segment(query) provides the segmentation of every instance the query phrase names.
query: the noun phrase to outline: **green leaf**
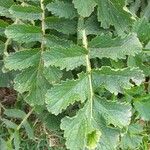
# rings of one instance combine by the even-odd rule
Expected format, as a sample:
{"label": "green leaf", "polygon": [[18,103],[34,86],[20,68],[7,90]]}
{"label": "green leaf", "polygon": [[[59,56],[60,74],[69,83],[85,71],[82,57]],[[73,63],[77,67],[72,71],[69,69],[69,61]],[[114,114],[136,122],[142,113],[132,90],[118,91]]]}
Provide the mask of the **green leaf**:
{"label": "green leaf", "polygon": [[19,131],[15,131],[14,136],[14,142],[15,150],[19,150],[20,148],[20,142]]}
{"label": "green leaf", "polygon": [[9,11],[13,17],[18,18],[16,19],[28,20],[33,21],[31,20],[36,20],[41,19],[42,10],[40,8],[33,6],[27,5],[29,6],[14,5],[10,7]]}
{"label": "green leaf", "polygon": [[4,50],[5,46],[5,43],[1,41],[0,42],[0,55],[3,55]]}
{"label": "green leaf", "polygon": [[116,0],[94,0],[97,2],[98,6],[98,19],[101,23],[101,26],[105,28],[107,28],[111,25],[113,25],[119,34],[123,33],[127,28],[128,27],[132,24],[131,15],[126,11],[124,5],[125,7],[125,0],[120,0],[119,2]]}
{"label": "green leaf", "polygon": [[29,121],[25,121],[23,124],[24,127],[29,139],[34,139],[34,134],[33,129],[28,122]]}
{"label": "green leaf", "polygon": [[134,23],[133,28],[133,32],[137,33],[137,34],[139,38],[142,42],[147,43],[150,39],[150,33],[149,35],[150,31],[150,24],[146,18],[141,18],[143,19],[140,19]]}
{"label": "green leaf", "polygon": [[[141,6],[141,1],[139,0],[134,1],[130,0],[128,1],[130,2],[125,2],[128,4],[126,5],[130,7],[128,7],[131,13],[136,17],[137,12],[138,14],[139,9]],[[132,2],[131,3],[131,1],[132,1]]]}
{"label": "green leaf", "polygon": [[123,136],[121,139],[121,143],[120,144],[122,149],[135,149],[140,146],[140,145],[142,142],[142,136],[138,135],[142,132],[142,129],[140,125],[138,124],[131,124],[128,129],[128,132],[124,135]]}
{"label": "green leaf", "polygon": [[18,109],[6,109],[4,112],[4,114],[11,118],[16,118],[23,119],[26,115],[26,113]]}
{"label": "green leaf", "polygon": [[6,141],[1,138],[0,139],[0,149],[5,150],[9,150],[7,149],[7,145]]}
{"label": "green leaf", "polygon": [[0,16],[3,16],[10,17],[9,9],[14,3],[14,1],[12,0],[0,0]]}
{"label": "green leaf", "polygon": [[8,127],[6,128],[17,129],[17,124],[16,124],[11,121],[7,119],[4,118],[2,119],[3,123]]}
{"label": "green leaf", "polygon": [[143,17],[148,18],[146,19],[150,20],[150,1],[148,1],[148,4],[143,11],[142,15],[143,13]]}
{"label": "green leaf", "polygon": [[[6,115],[11,118],[18,118],[23,120],[26,116],[26,113],[21,110],[17,109],[6,109],[4,113]],[[23,124],[23,128],[24,127],[29,138],[32,139],[34,138],[34,135],[33,130],[28,122],[29,121],[25,121]],[[14,123],[6,119],[3,119],[3,121],[7,126],[8,127],[14,129],[18,128],[16,127],[18,126]]]}
{"label": "green leaf", "polygon": [[56,2],[49,3],[46,7],[49,11],[56,16],[58,16],[59,18],[63,17],[61,18],[69,18],[71,19],[77,16],[77,13],[75,9],[74,10],[74,5],[72,3],[60,1],[54,1]]}
{"label": "green leaf", "polygon": [[[129,67],[138,67],[144,72],[145,76],[149,76],[150,74],[150,67],[148,63],[149,61],[146,57],[146,55],[142,53],[139,54],[134,57],[130,57],[132,56],[128,57],[128,62],[127,63]],[[148,51],[149,50],[145,51],[148,55]]]}
{"label": "green leaf", "polygon": [[97,35],[101,35],[99,34],[103,33],[104,30],[101,28],[100,29],[100,24],[97,19],[97,16],[96,15],[92,15],[86,19],[85,22],[85,27],[86,35],[91,35],[89,34]]}
{"label": "green leaf", "polygon": [[131,116],[131,109],[130,105],[117,102],[115,102],[109,101],[104,98],[96,97],[94,100],[93,109],[97,111],[99,114],[100,115],[104,118],[107,124],[114,124],[112,125],[117,126],[121,128],[125,126],[128,126],[130,122]]}
{"label": "green leaf", "polygon": [[31,49],[29,50],[25,50],[14,53],[9,55],[5,60],[5,67],[10,70],[20,70],[33,66],[37,66],[39,64],[41,53],[40,55],[40,50],[38,49]]}
{"label": "green leaf", "polygon": [[52,66],[48,67],[45,67],[43,71],[43,74],[49,83],[53,84],[59,82],[63,75],[61,70],[55,67],[50,67]]}
{"label": "green leaf", "polygon": [[21,43],[27,43],[37,41],[41,41],[42,39],[42,32],[40,28],[35,26],[28,25],[22,24],[13,24],[15,25],[11,25],[6,28],[5,33],[7,37],[13,39],[13,40],[18,42]]}
{"label": "green leaf", "polygon": [[83,0],[73,0],[74,5],[77,10],[80,16],[81,15],[83,17],[89,17],[92,12],[94,11],[94,6],[95,8],[96,4],[94,0],[85,0],[87,1]]}
{"label": "green leaf", "polygon": [[115,60],[120,59],[126,59],[126,56],[129,55],[134,56],[142,51],[142,46],[135,34],[131,34],[124,38],[120,38],[120,37],[113,39],[108,35],[102,35],[95,38],[89,43],[89,47],[90,47],[91,54],[90,54],[92,58],[93,58],[97,57],[101,59],[101,58],[105,57],[106,58],[110,58]]}
{"label": "green leaf", "polygon": [[57,115],[62,112],[62,110],[66,109],[69,105],[75,103],[75,101],[81,101],[82,103],[87,99],[88,95],[88,79],[86,74],[81,74],[77,80],[71,80],[65,81],[60,84],[54,86],[52,89],[48,90],[47,94],[46,95],[46,102],[48,111],[49,111],[54,114]]}
{"label": "green leaf", "polygon": [[[66,139],[66,145],[67,149],[74,150],[78,150],[85,149],[88,145],[89,147],[89,135],[90,135],[94,132],[100,132],[93,128],[94,121],[93,118],[90,122],[89,110],[89,106],[88,103],[80,110],[79,111],[76,116],[72,117],[73,118],[67,117],[63,118],[61,124],[61,129],[64,130],[64,136]],[[99,140],[100,136],[95,136],[96,139],[94,140],[97,142]],[[95,143],[94,141],[94,147],[97,143]]]}
{"label": "green leaf", "polygon": [[96,150],[116,150],[117,147],[119,142],[119,134],[120,134],[118,129],[107,126],[105,121],[98,112],[95,112],[94,117],[97,123],[98,128],[101,130],[101,134],[102,134],[100,139],[97,145],[97,146]]}
{"label": "green leaf", "polygon": [[121,93],[123,93],[124,89],[129,89],[134,85],[130,83],[130,79],[132,79],[132,80],[136,85],[140,85],[144,80],[144,76],[142,72],[142,71],[137,68],[131,68],[117,69],[113,69],[110,67],[104,66],[100,69],[96,70],[94,70],[92,74],[93,74],[93,82],[94,88],[100,88],[98,87],[103,86],[112,93],[117,94],[120,92]]}
{"label": "green leaf", "polygon": [[12,72],[7,73],[3,73],[2,69],[3,65],[3,63],[4,62],[0,61],[0,87],[10,87],[12,83],[12,81],[14,77],[14,73]]}
{"label": "green leaf", "polygon": [[45,95],[48,88],[49,90],[50,86],[48,82],[43,74],[42,69],[33,68],[29,68],[27,69],[21,73],[17,75],[14,81],[15,84],[14,87],[19,93],[29,92],[25,94],[25,100],[31,105],[43,105],[44,103]]}
{"label": "green leaf", "polygon": [[57,31],[62,33],[65,34],[69,35],[70,34],[75,34],[77,29],[77,22],[75,20],[71,20],[62,18],[53,17],[49,17],[45,19],[46,29],[52,29],[57,30]]}
{"label": "green leaf", "polygon": [[50,131],[53,131],[60,130],[60,124],[62,117],[63,116],[59,115],[56,116],[44,110],[45,111],[43,111],[39,113],[38,112],[38,117]]}
{"label": "green leaf", "polygon": [[49,65],[53,66],[53,65],[57,67],[60,67],[61,69],[61,70],[66,68],[66,70],[71,70],[79,66],[87,64],[86,63],[86,55],[87,51],[83,48],[78,46],[72,46],[74,47],[64,48],[55,48],[48,50],[45,52],[44,51],[43,57],[45,64],[45,66],[51,66]]}
{"label": "green leaf", "polygon": [[0,19],[0,35],[3,36],[4,34],[5,29],[9,24],[6,22]]}
{"label": "green leaf", "polygon": [[146,45],[144,49],[149,50],[146,52],[149,52],[150,50],[150,40],[147,45]]}
{"label": "green leaf", "polygon": [[[95,104],[93,105],[92,110],[93,110],[92,113],[93,114],[92,118],[91,118],[89,110],[91,109],[91,104],[88,102],[87,102],[84,107],[77,112],[77,115],[71,118],[69,117],[62,118],[61,129],[64,130],[64,135],[66,139],[66,145],[68,149],[75,150],[79,150],[87,148],[95,148],[98,150],[100,149],[105,150],[115,150],[119,141],[119,132],[118,130],[107,126],[104,119],[102,117],[101,111],[97,110],[100,108],[97,109],[98,106],[95,107]],[[101,134],[102,132],[102,136]]]}
{"label": "green leaf", "polygon": [[57,47],[69,47],[74,44],[73,43],[73,42],[62,38],[56,37],[58,36],[50,35],[46,35],[45,39],[46,45],[45,43],[46,47],[52,48]]}
{"label": "green leaf", "polygon": [[137,110],[140,116],[143,120],[148,121],[150,120],[150,95],[145,95],[147,96],[142,96],[138,98],[134,99],[134,104],[135,110]]}

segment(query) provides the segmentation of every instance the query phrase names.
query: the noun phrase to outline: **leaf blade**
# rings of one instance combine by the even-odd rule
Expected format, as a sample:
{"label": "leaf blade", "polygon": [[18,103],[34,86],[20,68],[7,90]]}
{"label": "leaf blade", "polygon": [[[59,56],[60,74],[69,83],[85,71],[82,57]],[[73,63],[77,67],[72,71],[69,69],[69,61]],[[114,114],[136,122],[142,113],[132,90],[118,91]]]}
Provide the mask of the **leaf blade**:
{"label": "leaf blade", "polygon": [[102,68],[98,70],[94,70],[93,73],[93,84],[94,88],[98,88],[102,85],[108,90],[112,93],[117,94],[120,92],[121,93],[123,93],[124,89],[129,89],[133,86],[130,82],[130,78],[131,79],[133,80],[135,84],[140,85],[144,80],[144,76],[142,71],[137,68],[133,68],[115,69],[110,68],[112,67],[103,66]]}
{"label": "leaf blade", "polygon": [[72,46],[74,47],[65,48],[61,48],[61,47],[50,49],[48,52],[48,50],[43,54],[43,58],[45,63],[46,68],[47,67],[51,65],[52,66],[60,67],[61,71],[62,69],[71,70],[72,70],[77,67],[81,65],[85,65],[86,63],[85,57],[87,52],[86,51],[84,48],[77,46]]}
{"label": "leaf blade", "polygon": [[13,40],[18,42],[21,43],[27,43],[37,41],[41,41],[42,39],[42,32],[40,28],[35,26],[22,24],[13,24],[15,25],[11,25],[6,28],[5,33],[8,38],[12,38]]}
{"label": "leaf blade", "polygon": [[9,11],[12,16],[16,18],[20,18],[19,19],[32,21],[33,20],[37,20],[41,19],[42,15],[42,10],[39,8],[31,5],[25,6],[18,5],[14,5],[10,7]]}
{"label": "leaf blade", "polygon": [[86,74],[81,74],[77,80],[70,80],[63,82],[62,83],[62,84],[55,85],[52,89],[48,91],[46,95],[46,99],[47,109],[52,113],[56,115],[57,115],[62,112],[62,110],[67,108],[68,105],[75,103],[75,101],[81,101],[82,103],[86,100],[88,93],[88,87],[83,86],[86,85],[88,85],[88,80]]}

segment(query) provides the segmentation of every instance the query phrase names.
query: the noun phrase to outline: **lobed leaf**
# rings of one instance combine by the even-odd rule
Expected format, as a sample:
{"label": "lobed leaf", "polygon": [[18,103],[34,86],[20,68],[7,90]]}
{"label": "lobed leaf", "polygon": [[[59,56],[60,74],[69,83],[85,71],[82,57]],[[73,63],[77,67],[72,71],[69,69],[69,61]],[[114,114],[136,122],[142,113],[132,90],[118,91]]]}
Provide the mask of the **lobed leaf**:
{"label": "lobed leaf", "polygon": [[110,25],[114,25],[115,28],[119,34],[123,33],[131,24],[132,26],[132,22],[131,15],[127,10],[127,7],[125,11],[125,0],[120,0],[118,3],[118,0],[95,0],[98,5],[98,20],[101,22],[101,26],[104,28],[109,28]]}
{"label": "lobed leaf", "polygon": [[140,135],[142,132],[142,127],[138,124],[131,124],[128,128],[128,130],[125,135],[123,135],[122,139],[121,137],[120,147],[123,149],[135,149],[140,146],[140,145],[142,142],[142,136]]}
{"label": "lobed leaf", "polygon": [[3,36],[4,34],[5,29],[9,24],[6,22],[0,19],[0,35]]}
{"label": "lobed leaf", "polygon": [[112,93],[116,94],[121,93],[123,93],[124,89],[129,89],[133,86],[130,82],[130,79],[132,79],[132,80],[136,85],[140,85],[144,80],[144,76],[142,72],[142,71],[137,68],[131,68],[117,69],[112,69],[111,67],[103,66],[101,69],[97,70],[93,70],[93,84],[94,88],[98,88],[103,85],[104,87]]}
{"label": "lobed leaf", "polygon": [[87,1],[83,0],[73,0],[74,6],[77,10],[80,16],[81,15],[83,17],[89,17],[94,10],[95,5],[96,7],[96,2],[93,0],[85,0]]}
{"label": "lobed leaf", "polygon": [[6,28],[5,33],[7,37],[13,39],[13,40],[18,42],[21,43],[27,43],[37,41],[41,41],[42,39],[42,32],[40,28],[35,26],[23,24],[13,24],[15,25],[11,25]]}
{"label": "lobed leaf", "polygon": [[150,95],[146,95],[148,96],[144,96],[134,99],[134,105],[136,112],[137,110],[139,114],[142,119],[142,120],[149,121],[150,119],[150,108],[149,110],[150,106]]}
{"label": "lobed leaf", "polygon": [[50,48],[59,47],[63,47],[64,48],[69,47],[74,44],[73,43],[73,42],[59,37],[52,35],[46,35],[45,38],[45,43],[46,47]]}
{"label": "lobed leaf", "polygon": [[15,82],[14,87],[19,93],[29,92],[25,95],[25,100],[31,105],[43,105],[44,103],[46,91],[50,88],[50,86],[48,82],[42,72],[42,70],[38,70],[35,66],[35,68],[33,68],[32,67],[27,69],[21,73],[17,75],[14,81]]}
{"label": "lobed leaf", "polygon": [[61,84],[55,85],[54,86],[52,89],[48,90],[47,94],[46,95],[46,102],[48,111],[49,111],[54,114],[57,115],[62,112],[62,110],[66,109],[69,105],[75,103],[77,101],[81,101],[82,103],[87,99],[88,95],[88,78],[86,74],[81,74],[78,79],[74,81],[75,80],[70,80],[62,82]]}
{"label": "lobed leaf", "polygon": [[12,0],[0,0],[0,16],[3,16],[10,17],[9,9],[14,3],[14,1]]}
{"label": "lobed leaf", "polygon": [[[61,129],[64,130],[64,136],[66,139],[66,147],[71,150],[76,150],[85,149],[87,147],[94,145],[94,149],[95,147],[95,146],[99,140],[100,136],[100,131],[95,128],[94,127],[94,123],[95,123],[93,119],[91,120],[90,121],[89,107],[89,103],[86,103],[86,104],[82,109],[77,112],[77,115],[71,118],[72,117],[66,117],[62,119],[61,125]],[[94,136],[95,139],[93,144],[92,145],[90,144],[89,143],[92,137],[91,137],[93,132],[95,133]]]}
{"label": "lobed leaf", "polygon": [[51,66],[49,65],[53,66],[53,65],[57,67],[60,67],[61,69],[61,70],[66,68],[66,70],[72,70],[77,67],[81,65],[85,65],[86,63],[86,59],[85,59],[87,51],[83,48],[78,46],[72,46],[74,47],[65,48],[61,48],[61,47],[50,49],[44,52],[43,57],[45,64],[45,66]]}
{"label": "lobed leaf", "polygon": [[5,67],[10,70],[22,70],[29,67],[33,66],[37,66],[39,64],[41,53],[40,54],[40,49],[32,49],[28,50],[25,50],[17,52],[13,54],[10,54],[5,60]]}
{"label": "lobed leaf", "polygon": [[85,22],[85,26],[84,24],[85,28],[86,35],[99,35],[103,33],[104,29],[100,28],[100,24],[97,19],[97,16],[96,15],[92,15],[86,19]]}
{"label": "lobed leaf", "polygon": [[133,28],[133,32],[137,33],[137,34],[139,38],[142,42],[146,43],[150,41],[150,33],[149,35],[150,31],[150,25],[149,21],[145,18],[143,18],[138,20],[134,23]]}
{"label": "lobed leaf", "polygon": [[[91,118],[89,110],[91,109],[91,106],[89,102],[87,102],[82,109],[81,109],[77,112],[76,116],[72,117],[66,117],[62,119],[61,125],[61,129],[64,130],[64,135],[66,139],[66,145],[68,149],[74,150],[78,150],[86,148],[93,148],[97,150],[101,149],[104,150],[111,150],[116,148],[119,141],[119,132],[118,130],[111,127],[108,127],[104,120],[102,116],[103,114],[105,117],[105,113],[107,114],[107,112],[102,112],[101,111],[99,108],[100,105],[98,104],[97,106],[97,102],[95,103],[94,104],[92,108],[92,114],[93,114],[92,118]],[[126,112],[126,106],[124,106],[122,105],[121,109],[123,110],[125,109],[124,113],[127,113]],[[107,108],[109,112],[110,111],[111,113],[111,109]],[[119,106],[116,102],[116,106],[118,106],[119,108]],[[106,100],[106,102],[108,106],[108,102]],[[121,119],[119,116],[120,120],[122,120],[124,119]],[[110,116],[111,118],[111,114],[110,112]],[[125,117],[126,114],[124,114]],[[111,103],[110,106],[111,108]],[[91,142],[92,139],[92,144]],[[88,146],[90,145],[91,147]]]}
{"label": "lobed leaf", "polygon": [[118,38],[112,39],[111,36],[107,35],[102,35],[95,38],[89,43],[90,51],[91,58],[95,58],[96,57],[100,58],[100,59],[104,57],[106,58],[110,58],[115,60],[120,59],[126,59],[126,57],[127,55],[132,56],[134,56],[142,51],[142,45],[135,34],[131,34],[124,38]]}
{"label": "lobed leaf", "polygon": [[49,11],[56,16],[58,16],[60,18],[67,18],[71,19],[75,17],[77,17],[77,13],[75,9],[74,10],[74,5],[72,3],[68,2],[58,1],[53,2],[49,3],[46,7]]}
{"label": "lobed leaf", "polygon": [[116,150],[117,146],[118,146],[119,140],[120,131],[118,129],[108,126],[107,125],[105,121],[97,111],[96,114],[93,115],[96,117],[94,117],[97,123],[98,128],[101,130],[101,135],[102,133],[100,140],[99,138],[99,142],[98,142],[96,150]]}
{"label": "lobed leaf", "polygon": [[64,34],[68,34],[67,35],[71,34],[75,34],[77,29],[77,22],[75,20],[71,20],[62,18],[53,17],[49,17],[45,19],[45,23],[46,29],[53,29]]}
{"label": "lobed leaf", "polygon": [[61,70],[55,67],[50,67],[52,66],[48,67],[45,67],[43,70],[43,74],[44,76],[50,84],[53,84],[59,81],[60,81],[61,77],[62,79],[63,74]]}
{"label": "lobed leaf", "polygon": [[9,11],[11,15],[15,18],[21,19],[24,20],[31,20],[29,21],[41,19],[42,15],[42,10],[40,8],[33,6],[30,5],[26,6],[16,5],[14,5],[10,7]]}
{"label": "lobed leaf", "polygon": [[94,106],[93,110],[97,111],[95,112],[102,116],[105,120],[107,124],[114,124],[112,125],[117,126],[121,128],[125,126],[128,126],[130,122],[131,116],[131,107],[130,105],[117,102],[114,102],[106,100],[105,98],[95,97],[93,104]]}

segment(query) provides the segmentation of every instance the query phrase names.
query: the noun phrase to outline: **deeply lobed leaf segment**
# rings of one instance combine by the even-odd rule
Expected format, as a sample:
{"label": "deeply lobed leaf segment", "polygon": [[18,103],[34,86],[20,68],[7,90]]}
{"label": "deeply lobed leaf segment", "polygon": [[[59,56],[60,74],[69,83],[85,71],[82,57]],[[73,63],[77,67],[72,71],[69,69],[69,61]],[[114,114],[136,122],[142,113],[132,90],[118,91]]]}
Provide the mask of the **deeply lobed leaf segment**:
{"label": "deeply lobed leaf segment", "polygon": [[[150,25],[146,19],[135,21],[132,13],[127,8],[125,4],[125,0],[76,0],[69,1],[65,0],[55,0],[51,2],[44,0],[35,1],[29,0],[22,3],[18,1],[16,3],[10,0],[0,0],[0,15],[9,18],[9,23],[0,20],[0,27],[1,33],[8,41],[4,44],[4,40],[0,42],[0,48],[5,50],[0,52],[4,57],[4,66],[7,71],[16,71],[16,75],[14,81],[14,89],[19,92],[27,103],[34,107],[41,106],[48,110],[51,114],[59,115],[60,113],[67,114],[61,121],[60,127],[64,132],[64,136],[66,140],[66,148],[72,150],[94,149],[101,150],[113,150],[117,149],[121,130],[129,126],[132,114],[132,105],[119,98],[118,94],[124,95],[126,90],[130,90],[133,86],[140,86],[144,80],[144,69],[136,63],[136,57],[143,54],[143,42],[146,46],[150,39],[145,30],[141,33],[142,24],[149,30]],[[143,119],[149,120],[150,116],[142,110],[144,109],[148,112],[149,103],[148,98],[136,100],[133,105]],[[122,141],[121,147],[125,147],[123,144],[128,136],[127,134]],[[8,55],[8,45],[11,46],[12,51]],[[130,62],[134,60],[135,64]],[[76,108],[74,113],[73,107]]]}

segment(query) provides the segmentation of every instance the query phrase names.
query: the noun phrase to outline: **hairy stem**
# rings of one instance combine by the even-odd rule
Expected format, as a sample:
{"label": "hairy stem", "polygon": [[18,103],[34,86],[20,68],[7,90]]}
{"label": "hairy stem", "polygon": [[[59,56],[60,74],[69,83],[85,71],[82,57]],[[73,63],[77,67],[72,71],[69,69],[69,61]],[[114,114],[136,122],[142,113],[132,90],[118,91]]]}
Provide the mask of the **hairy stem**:
{"label": "hairy stem", "polygon": [[86,56],[86,67],[88,75],[89,85],[89,90],[90,94],[89,98],[90,104],[90,119],[91,119],[93,115],[92,114],[93,100],[93,94],[94,96],[92,82],[91,66],[89,55],[89,51],[90,52],[88,48],[88,43],[86,34],[85,30],[82,30],[82,38],[83,46],[88,52],[88,54]]}
{"label": "hairy stem", "polygon": [[27,120],[32,113],[34,109],[35,108],[32,108],[22,121],[19,125],[16,130],[18,131],[26,120]]}
{"label": "hairy stem", "polygon": [[8,38],[5,43],[4,54],[4,58],[8,56],[9,55],[7,51],[9,45],[11,41],[12,40]]}
{"label": "hairy stem", "polygon": [[42,68],[44,64],[43,65],[42,54],[45,48],[45,11],[44,0],[40,0],[41,9],[42,9],[41,23],[42,36],[41,47],[41,55],[38,69],[38,73],[39,73],[41,69],[39,68]]}
{"label": "hairy stem", "polygon": [[43,38],[42,36],[41,50],[44,51],[45,39],[44,41],[45,35],[45,11],[44,0],[40,0],[41,7],[42,11],[42,15],[41,22],[42,20],[41,24],[42,28],[42,32]]}
{"label": "hairy stem", "polygon": [[24,118],[18,126],[15,131],[14,134],[12,134],[9,140],[10,144],[11,143],[14,137],[16,131],[19,131],[22,126],[23,125],[26,120],[27,122],[27,120],[30,116],[32,113],[34,109],[33,107]]}

